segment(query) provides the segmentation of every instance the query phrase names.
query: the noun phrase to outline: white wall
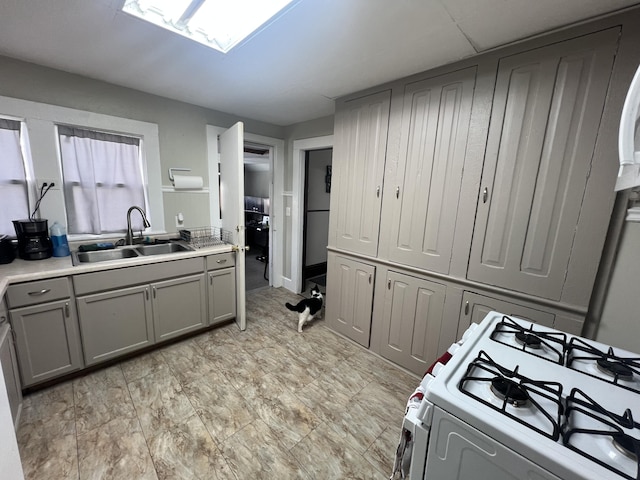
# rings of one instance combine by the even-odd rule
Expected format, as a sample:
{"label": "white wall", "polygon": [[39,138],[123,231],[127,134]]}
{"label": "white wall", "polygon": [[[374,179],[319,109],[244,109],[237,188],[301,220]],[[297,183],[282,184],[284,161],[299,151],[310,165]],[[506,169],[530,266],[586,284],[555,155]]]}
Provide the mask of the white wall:
{"label": "white wall", "polygon": [[[208,170],[206,125],[228,127],[239,121],[245,122],[245,132],[284,139],[284,128],[156,96],[76,75],[0,56],[0,96],[10,97],[106,115],[156,124],[158,132],[164,223],[167,231],[177,231],[175,215],[180,212],[185,214],[185,226],[204,226],[210,223],[210,199],[208,193]],[[202,176],[205,180],[205,192],[200,194],[191,192],[174,192],[168,177],[168,167],[182,167],[191,169],[190,175]],[[45,162],[55,163],[56,159],[48,156],[37,159],[40,163]]]}

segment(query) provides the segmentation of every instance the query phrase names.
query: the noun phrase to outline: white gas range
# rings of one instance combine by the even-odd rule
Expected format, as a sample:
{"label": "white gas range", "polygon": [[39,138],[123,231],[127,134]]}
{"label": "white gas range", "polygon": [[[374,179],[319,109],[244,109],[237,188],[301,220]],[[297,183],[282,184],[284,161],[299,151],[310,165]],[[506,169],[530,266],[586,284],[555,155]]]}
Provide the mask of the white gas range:
{"label": "white gas range", "polygon": [[640,480],[640,356],[492,311],[479,325],[474,324],[425,376],[408,402],[393,478],[409,478],[413,480],[506,480],[527,479],[580,480],[623,479]]}

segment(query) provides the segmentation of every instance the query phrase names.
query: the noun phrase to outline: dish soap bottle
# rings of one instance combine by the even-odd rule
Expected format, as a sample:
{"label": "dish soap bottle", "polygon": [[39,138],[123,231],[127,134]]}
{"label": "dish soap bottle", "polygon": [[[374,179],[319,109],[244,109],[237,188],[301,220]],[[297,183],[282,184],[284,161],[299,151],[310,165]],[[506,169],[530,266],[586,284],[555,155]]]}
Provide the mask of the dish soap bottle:
{"label": "dish soap bottle", "polygon": [[50,229],[51,236],[51,240],[53,245],[53,257],[62,257],[70,255],[70,251],[66,235],[66,231],[64,227],[57,222],[54,222]]}

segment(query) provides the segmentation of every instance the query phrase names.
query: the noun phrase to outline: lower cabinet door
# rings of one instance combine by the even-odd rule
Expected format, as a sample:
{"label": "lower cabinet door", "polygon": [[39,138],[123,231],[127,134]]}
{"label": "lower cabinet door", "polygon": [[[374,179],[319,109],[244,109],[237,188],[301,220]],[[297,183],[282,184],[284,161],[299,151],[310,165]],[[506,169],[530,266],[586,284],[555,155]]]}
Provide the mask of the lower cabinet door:
{"label": "lower cabinet door", "polygon": [[17,430],[22,401],[22,394],[17,361],[13,344],[13,339],[11,333],[11,329],[8,324],[0,325],[0,361],[8,398],[14,426]]}
{"label": "lower cabinet door", "polygon": [[16,347],[23,388],[83,368],[77,320],[69,299],[54,302],[14,309],[10,311],[11,322],[14,329],[16,340]]}
{"label": "lower cabinet door", "polygon": [[153,321],[156,343],[165,340],[205,327],[207,318],[206,286],[204,273],[158,282],[151,284],[153,309]]}
{"label": "lower cabinet door", "polygon": [[406,368],[416,374],[423,375],[430,365],[437,359],[439,339],[443,317],[446,289],[445,285],[440,284],[397,272],[389,271],[385,290],[382,337],[379,353],[384,357]]}
{"label": "lower cabinet door", "polygon": [[154,343],[152,307],[149,285],[143,285],[102,293],[89,295],[77,298],[77,303],[84,348],[85,361],[87,365],[95,364],[150,345]]}
{"label": "lower cabinet door", "polygon": [[236,317],[236,310],[235,267],[208,272],[209,286],[209,325],[214,325],[219,323]]}
{"label": "lower cabinet door", "polygon": [[326,313],[328,325],[333,329],[367,348],[369,348],[371,327],[373,294],[375,275],[375,267],[346,257],[330,255],[328,262],[327,295]]}
{"label": "lower cabinet door", "polygon": [[539,310],[518,304],[472,292],[466,291],[463,295],[463,300],[462,309],[458,326],[458,334],[457,338],[461,338],[462,334],[469,327],[471,323],[480,323],[490,311],[494,311],[526,320],[548,327],[554,327],[555,314]]}

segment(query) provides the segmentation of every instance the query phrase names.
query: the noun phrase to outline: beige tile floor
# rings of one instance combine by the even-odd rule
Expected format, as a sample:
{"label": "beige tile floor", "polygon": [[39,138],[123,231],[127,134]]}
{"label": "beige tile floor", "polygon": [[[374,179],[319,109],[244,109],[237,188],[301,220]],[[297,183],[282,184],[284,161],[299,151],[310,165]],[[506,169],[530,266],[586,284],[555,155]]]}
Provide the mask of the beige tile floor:
{"label": "beige tile floor", "polygon": [[301,335],[296,332],[297,320],[284,307],[284,301],[297,302],[299,297],[283,289],[266,288],[247,294],[248,329],[241,333],[233,323],[27,396],[24,405],[18,438],[26,479],[67,479],[279,479],[388,479],[406,400],[419,380],[326,329],[323,319],[307,327]]}

